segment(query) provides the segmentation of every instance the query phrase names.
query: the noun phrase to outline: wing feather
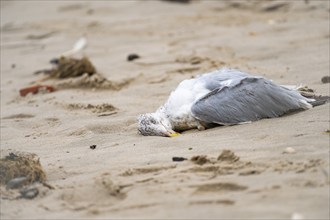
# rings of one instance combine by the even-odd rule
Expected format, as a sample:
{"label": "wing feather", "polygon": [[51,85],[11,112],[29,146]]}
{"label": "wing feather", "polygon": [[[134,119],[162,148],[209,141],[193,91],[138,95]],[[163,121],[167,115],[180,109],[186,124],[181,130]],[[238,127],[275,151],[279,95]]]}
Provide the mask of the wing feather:
{"label": "wing feather", "polygon": [[206,123],[214,123],[228,125],[254,121],[264,118],[271,118],[280,116],[288,112],[303,109],[309,108],[310,104],[307,103],[307,99],[302,96],[297,92],[277,85],[266,79],[258,77],[247,77],[241,79],[239,83],[237,83],[233,86],[221,86],[213,90],[195,102],[192,107],[192,113],[194,117]]}

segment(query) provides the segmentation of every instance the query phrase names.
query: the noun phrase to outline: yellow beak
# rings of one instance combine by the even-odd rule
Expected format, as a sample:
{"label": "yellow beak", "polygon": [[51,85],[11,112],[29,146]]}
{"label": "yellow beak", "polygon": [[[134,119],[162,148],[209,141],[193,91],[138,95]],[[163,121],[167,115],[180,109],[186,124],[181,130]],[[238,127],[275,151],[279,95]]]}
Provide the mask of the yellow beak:
{"label": "yellow beak", "polygon": [[168,136],[172,137],[175,137],[181,135],[178,133],[173,133]]}

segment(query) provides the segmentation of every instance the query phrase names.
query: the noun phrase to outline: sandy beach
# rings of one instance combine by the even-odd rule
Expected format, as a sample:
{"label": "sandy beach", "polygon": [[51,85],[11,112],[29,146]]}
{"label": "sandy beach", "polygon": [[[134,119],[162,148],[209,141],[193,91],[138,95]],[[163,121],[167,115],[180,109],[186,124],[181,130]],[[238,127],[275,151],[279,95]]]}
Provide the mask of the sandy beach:
{"label": "sandy beach", "polygon": [[[17,198],[19,189],[6,189],[6,185],[1,185],[1,219],[324,219],[330,219],[329,198],[329,140],[329,103],[304,111],[278,118],[262,120],[248,124],[233,126],[222,126],[203,131],[189,130],[176,137],[170,138],[139,135],[137,129],[137,116],[144,113],[153,112],[166,101],[170,93],[183,80],[224,67],[234,68],[264,77],[282,85],[305,85],[314,90],[317,95],[330,95],[330,84],[321,82],[322,77],[330,75],[329,52],[330,43],[329,22],[330,6],[328,1],[190,1],[183,3],[163,1],[1,1],[1,158],[12,152],[36,153],[45,172],[48,186],[36,184],[39,194],[33,199]],[[45,76],[33,74],[38,70],[50,68],[50,60],[71,49],[77,40],[83,37],[87,38],[87,46],[82,52],[94,64],[96,71],[118,86],[106,88],[84,87],[81,83],[74,86],[66,79],[54,79],[41,82],[46,85],[61,85],[53,92],[30,94],[22,98],[19,91]],[[139,58],[132,61],[127,60],[128,54],[138,54]],[[172,157],[183,157],[188,159],[180,162],[172,162]]]}

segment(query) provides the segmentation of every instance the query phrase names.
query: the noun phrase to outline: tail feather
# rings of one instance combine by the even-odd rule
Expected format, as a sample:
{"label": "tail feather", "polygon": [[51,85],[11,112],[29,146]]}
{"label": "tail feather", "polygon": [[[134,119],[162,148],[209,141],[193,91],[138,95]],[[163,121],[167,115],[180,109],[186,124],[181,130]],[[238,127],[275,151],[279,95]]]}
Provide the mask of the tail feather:
{"label": "tail feather", "polygon": [[312,98],[316,101],[313,101],[309,102],[313,107],[325,104],[329,102],[330,102],[330,96],[315,96]]}
{"label": "tail feather", "polygon": [[312,99],[305,100],[301,99],[299,103],[301,108],[305,109],[309,109],[313,108],[313,105],[310,103],[316,100]]}

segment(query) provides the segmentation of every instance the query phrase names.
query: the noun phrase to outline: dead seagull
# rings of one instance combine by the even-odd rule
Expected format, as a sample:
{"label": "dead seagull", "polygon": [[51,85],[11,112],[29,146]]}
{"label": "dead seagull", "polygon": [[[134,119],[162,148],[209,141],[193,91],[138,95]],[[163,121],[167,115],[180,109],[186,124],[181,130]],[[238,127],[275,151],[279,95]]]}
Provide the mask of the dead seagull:
{"label": "dead seagull", "polygon": [[202,130],[219,125],[231,125],[247,123],[265,118],[274,118],[293,111],[309,109],[320,103],[314,99],[302,96],[297,90],[288,88],[284,86],[277,85],[271,81],[259,76],[255,76],[233,69],[224,68],[219,70],[201,75],[195,78],[182,81],[179,85],[170,95],[166,103],[162,106],[154,113],[150,113],[139,115],[138,120],[138,130],[142,135],[151,136],[161,136],[170,137],[177,136],[178,132],[190,129],[197,129]]}

